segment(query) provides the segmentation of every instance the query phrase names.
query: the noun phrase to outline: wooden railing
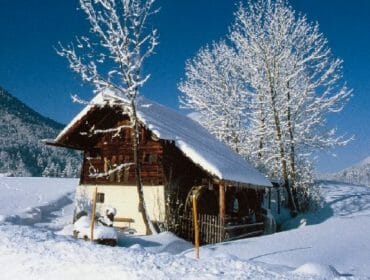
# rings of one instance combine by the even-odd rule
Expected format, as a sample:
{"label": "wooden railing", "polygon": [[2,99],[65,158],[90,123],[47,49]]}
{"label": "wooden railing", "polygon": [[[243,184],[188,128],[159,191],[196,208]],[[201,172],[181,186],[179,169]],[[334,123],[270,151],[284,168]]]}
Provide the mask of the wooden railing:
{"label": "wooden railing", "polygon": [[[213,244],[229,240],[232,240],[254,236],[262,234],[264,230],[264,223],[260,222],[245,224],[235,224],[231,225],[227,223],[224,225],[219,216],[213,215],[203,214],[199,214],[198,216],[200,244]],[[187,240],[194,242],[194,227],[193,218],[189,213],[189,215],[178,216],[176,233],[181,237]]]}
{"label": "wooden railing", "polygon": [[225,228],[225,240],[233,240],[238,239],[255,236],[262,234],[264,231],[264,223],[262,222],[257,222],[255,223],[250,224],[230,225],[226,225]]}

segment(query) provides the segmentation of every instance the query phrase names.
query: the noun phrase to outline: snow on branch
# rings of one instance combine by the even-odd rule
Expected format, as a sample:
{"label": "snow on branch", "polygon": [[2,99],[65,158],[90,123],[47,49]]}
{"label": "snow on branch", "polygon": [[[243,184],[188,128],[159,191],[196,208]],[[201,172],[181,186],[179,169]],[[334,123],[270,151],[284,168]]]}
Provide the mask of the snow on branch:
{"label": "snow on branch", "polygon": [[114,168],[107,171],[108,172],[96,173],[91,173],[90,172],[89,177],[94,178],[100,178],[109,176],[124,169],[129,169],[130,167],[135,165],[135,163],[123,163],[125,164],[121,164]]}
{"label": "snow on branch", "polygon": [[108,88],[112,90],[117,95],[131,99],[136,97],[138,88],[141,88],[150,76],[148,75],[141,76],[142,65],[146,59],[154,53],[154,49],[158,44],[158,33],[155,28],[148,32],[146,28],[148,17],[159,12],[153,8],[154,0],[143,1],[139,0],[124,0],[120,1],[112,0],[80,0],[81,9],[86,15],[91,27],[90,29],[91,37],[83,36],[76,38],[76,43],[71,43],[65,46],[59,43],[57,53],[67,59],[72,70],[76,73],[80,75],[83,81],[93,84],[96,92],[101,92]]}
{"label": "snow on branch", "polygon": [[315,150],[329,149],[337,146],[347,144],[352,138],[345,135],[337,135],[337,131],[328,127],[326,119],[328,114],[340,112],[353,94],[343,80],[342,68],[343,60],[334,57],[325,37],[320,31],[318,23],[310,23],[306,17],[296,13],[286,0],[267,1],[263,0],[249,0],[245,5],[241,4],[235,14],[235,20],[228,35],[228,39],[202,48],[193,59],[186,61],[186,79],[180,82],[179,89],[183,94],[180,98],[180,105],[197,113],[198,121],[219,139],[250,160],[270,176],[295,186],[312,181],[311,156]]}
{"label": "snow on branch", "polygon": [[[94,86],[94,92],[97,94],[109,92],[110,98],[116,101],[120,100],[123,108],[130,108],[129,113],[130,120],[133,125],[133,144],[135,167],[135,175],[139,199],[139,208],[142,213],[144,222],[148,232],[155,232],[154,228],[146,211],[142,188],[140,165],[138,157],[139,135],[139,127],[136,112],[136,100],[140,89],[149,78],[149,74],[142,73],[144,61],[154,53],[154,49],[158,44],[158,33],[156,29],[148,29],[148,18],[157,13],[158,9],[153,9],[154,0],[79,0],[80,7],[85,14],[90,25],[90,35],[76,38],[76,42],[65,46],[59,43],[56,53],[66,58],[72,71],[80,75],[83,81]],[[90,132],[93,133],[101,133],[114,132],[114,129],[104,129]],[[115,135],[119,135],[119,127]]]}
{"label": "snow on branch", "polygon": [[122,130],[122,129],[127,128],[133,129],[132,128],[135,126],[132,124],[128,124],[130,125],[121,125],[117,127],[113,128],[103,129],[95,129],[95,126],[91,126],[93,127],[88,131],[90,132],[81,132],[78,134],[85,136],[92,137],[93,135],[102,134],[112,133],[114,132],[116,134],[113,134],[112,138],[119,137]]}

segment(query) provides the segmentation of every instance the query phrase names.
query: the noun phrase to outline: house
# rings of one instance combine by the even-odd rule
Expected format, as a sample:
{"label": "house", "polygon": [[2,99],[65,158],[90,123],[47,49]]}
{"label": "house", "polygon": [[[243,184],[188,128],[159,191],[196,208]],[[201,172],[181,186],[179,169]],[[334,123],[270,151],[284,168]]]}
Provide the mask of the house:
{"label": "house", "polygon": [[[137,102],[137,113],[140,124],[140,134],[139,157],[141,161],[143,188],[146,206],[150,218],[159,229],[170,230],[187,239],[191,239],[191,214],[190,193],[196,193],[200,217],[201,239],[202,243],[212,243],[236,236],[247,236],[261,233],[263,226],[262,198],[266,188],[271,186],[270,182],[244,159],[224,144],[217,140],[195,121],[171,109],[140,96]],[[115,227],[132,230],[139,234],[145,234],[145,226],[138,208],[138,198],[135,180],[134,167],[118,168],[124,164],[133,161],[133,153],[130,123],[125,103],[113,99],[104,93],[100,93],[81,111],[49,145],[64,147],[83,151],[83,161],[79,185],[76,194],[76,212],[91,204],[94,188],[98,189],[97,204],[97,212],[102,213],[107,206],[116,207],[117,213],[114,222]]]}

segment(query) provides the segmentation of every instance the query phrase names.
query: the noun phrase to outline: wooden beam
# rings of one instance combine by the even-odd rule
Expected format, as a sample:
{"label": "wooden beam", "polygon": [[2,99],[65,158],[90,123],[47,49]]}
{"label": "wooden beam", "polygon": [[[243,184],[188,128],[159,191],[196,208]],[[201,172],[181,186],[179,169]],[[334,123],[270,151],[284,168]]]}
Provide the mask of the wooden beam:
{"label": "wooden beam", "polygon": [[244,238],[249,237],[257,236],[262,234],[263,232],[263,230],[258,230],[256,231],[255,231],[243,234],[233,237],[228,238],[227,241],[230,241]]}
{"label": "wooden beam", "polygon": [[94,237],[94,229],[95,219],[96,209],[97,193],[97,187],[95,187],[93,199],[92,211],[91,216],[90,233],[90,240],[93,241]]}
{"label": "wooden beam", "polygon": [[259,226],[263,226],[265,224],[262,222],[257,222],[259,223],[247,224],[238,225],[230,226],[225,226],[225,230],[243,229]]}
{"label": "wooden beam", "polygon": [[220,183],[219,186],[219,213],[222,224],[224,223],[225,213],[225,185],[222,183]]}

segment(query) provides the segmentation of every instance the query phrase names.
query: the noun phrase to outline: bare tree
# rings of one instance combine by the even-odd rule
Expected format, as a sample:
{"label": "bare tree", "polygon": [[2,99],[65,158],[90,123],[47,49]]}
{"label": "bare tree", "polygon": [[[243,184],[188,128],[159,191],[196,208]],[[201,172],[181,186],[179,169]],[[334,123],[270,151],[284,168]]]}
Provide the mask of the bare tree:
{"label": "bare tree", "polygon": [[[142,76],[142,68],[145,60],[154,53],[158,38],[156,29],[148,30],[148,20],[150,16],[155,14],[159,11],[153,8],[154,0],[80,0],[80,6],[86,15],[91,27],[89,36],[76,37],[76,42],[66,46],[60,45],[57,53],[68,60],[71,69],[80,75],[82,80],[93,85],[96,93],[106,92],[110,98],[119,102],[125,107],[125,113],[129,115],[131,124],[132,132],[135,173],[137,189],[139,200],[139,209],[142,215],[148,234],[155,231],[146,210],[141,177],[140,161],[138,155],[139,151],[140,129],[136,111],[136,102],[140,89],[151,75]],[[130,167],[130,163],[120,166],[124,168]]]}

